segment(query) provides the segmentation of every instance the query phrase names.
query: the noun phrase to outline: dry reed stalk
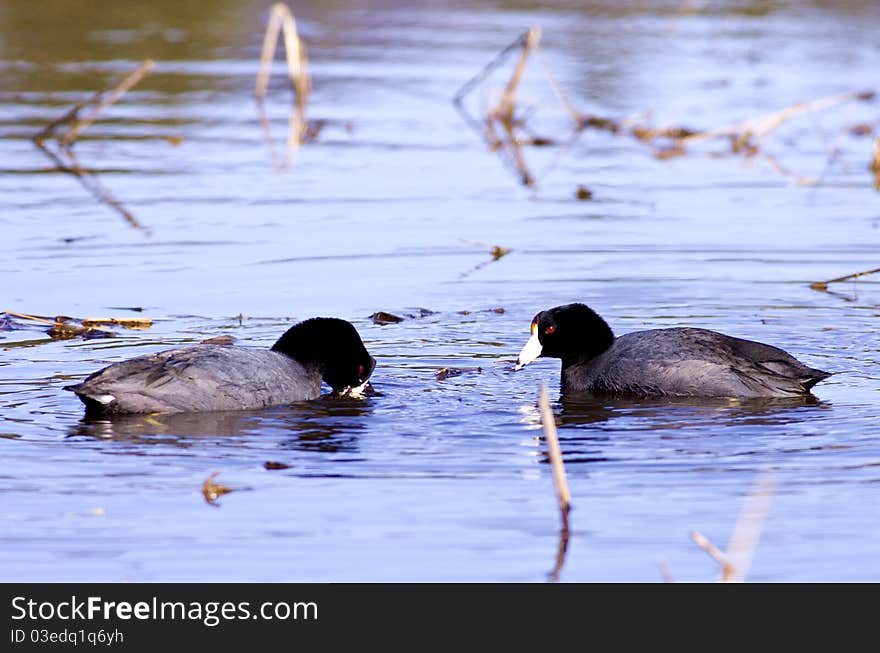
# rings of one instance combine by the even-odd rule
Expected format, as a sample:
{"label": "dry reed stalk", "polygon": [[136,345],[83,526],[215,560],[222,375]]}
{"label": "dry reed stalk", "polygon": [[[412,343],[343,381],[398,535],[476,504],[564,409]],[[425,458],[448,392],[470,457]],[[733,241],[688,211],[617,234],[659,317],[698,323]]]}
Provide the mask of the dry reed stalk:
{"label": "dry reed stalk", "polygon": [[855,273],[832,279],[825,281],[811,283],[809,288],[816,290],[823,291],[827,290],[827,286],[832,283],[836,283],[850,280],[873,274],[880,273],[880,268]]}
{"label": "dry reed stalk", "polygon": [[135,85],[152,69],[154,62],[148,59],[142,62],[139,67],[111,89],[109,97],[103,98],[105,91],[97,93],[85,106],[93,103],[94,107],[88,116],[82,120],[78,119],[78,110],[76,107],[71,117],[72,124],[68,131],[58,140],[62,148],[69,148],[82,132],[95,122],[102,111],[119,100],[123,95]]}
{"label": "dry reed stalk", "polygon": [[[107,90],[97,92],[86,102],[77,104],[60,117],[51,122],[33,137],[34,144],[55,164],[58,170],[72,175],[102,203],[114,209],[132,226],[149,234],[149,229],[145,228],[94,176],[80,166],[71,148],[77,137],[97,119],[103,109],[117,101],[145,75],[153,66],[152,60],[144,60],[138,68],[110,90],[109,97],[103,98]],[[71,124],[70,128],[62,137],[58,138],[59,152],[55,152],[46,145],[46,140],[53,136],[56,130],[63,124]],[[78,116],[80,111],[91,104],[95,106],[87,118],[80,120]],[[68,160],[63,159],[62,155],[66,156]]]}
{"label": "dry reed stalk", "polygon": [[102,92],[99,91],[87,102],[78,103],[61,116],[47,124],[42,130],[33,136],[33,140],[38,147],[42,147],[45,140],[52,136],[54,132],[60,125],[72,122],[76,119],[80,110],[90,103],[99,98]]}
{"label": "dry reed stalk", "polygon": [[80,319],[63,316],[51,318],[7,311],[2,311],[0,314],[49,325],[56,327],[65,327],[73,329],[80,328],[71,323],[77,322],[81,323],[82,327],[89,328],[102,325],[115,325],[131,329],[146,329],[152,326],[152,318],[88,318]]}
{"label": "dry reed stalk", "polygon": [[734,151],[746,151],[748,145],[764,138],[788,120],[798,115],[827,109],[848,101],[863,100],[869,97],[865,92],[849,92],[812,101],[799,103],[774,113],[750,119],[721,128],[713,130],[693,133],[679,139],[683,145],[691,143],[723,137],[732,137]]}
{"label": "dry reed stalk", "polygon": [[555,420],[549,402],[545,385],[541,384],[539,396],[539,405],[543,430],[547,444],[549,458],[550,458],[552,474],[559,504],[562,521],[562,531],[567,534],[569,530],[569,523],[568,518],[571,506],[569,490],[556,429]]}
{"label": "dry reed stalk", "polygon": [[779,162],[774,156],[762,152],[762,159],[769,165],[772,170],[780,175],[788,178],[799,186],[816,186],[819,182],[819,178],[808,177],[804,177],[793,172],[783,166]]}
{"label": "dry reed stalk", "polygon": [[2,314],[9,316],[27,320],[40,322],[45,324],[54,325],[58,324],[58,319],[51,319],[43,317],[30,315],[28,314],[23,314],[10,311],[3,311]]}
{"label": "dry reed stalk", "polygon": [[[584,114],[576,110],[569,100],[562,87],[556,79],[548,67],[544,65],[542,59],[542,66],[554,93],[562,106],[571,117],[575,124],[579,126],[584,124],[588,121],[588,117]],[[535,58],[538,59],[538,54],[536,51]]]}
{"label": "dry reed stalk", "polygon": [[775,477],[761,471],[755,479],[746,496],[736,524],[730,538],[726,552],[721,551],[704,535],[696,531],[691,533],[691,537],[697,545],[719,563],[722,570],[718,582],[743,582],[747,574],[778,484]]}
{"label": "dry reed stalk", "polygon": [[261,102],[265,97],[271,67],[278,41],[279,31],[283,34],[288,74],[295,91],[297,105],[305,109],[311,86],[304,44],[298,34],[295,18],[288,6],[283,3],[276,3],[271,6],[269,21],[265,33],[255,91],[257,99]]}
{"label": "dry reed stalk", "polygon": [[[472,128],[479,133],[490,149],[504,153],[503,161],[514,171],[524,186],[533,187],[538,180],[528,168],[521,148],[528,145],[545,146],[556,144],[556,139],[533,136],[522,138],[517,133],[526,128],[527,117],[517,116],[517,93],[523,79],[529,58],[537,59],[541,32],[540,27],[534,26],[501,51],[481,71],[462,86],[453,98],[453,102],[461,115]],[[483,121],[479,121],[472,117],[464,107],[464,98],[502,64],[514,50],[519,50],[519,56],[512,73],[498,99],[489,102],[484,91]],[[563,108],[572,118],[575,128],[567,147],[571,145],[577,137],[578,133],[595,118],[578,112],[568,100],[559,84],[544,65],[551,87]]]}
{"label": "dry reed stalk", "polygon": [[719,549],[705,536],[697,531],[694,531],[689,535],[696,545],[712,557],[722,568],[722,578],[727,578],[732,572],[732,566],[725,553]]}
{"label": "dry reed stalk", "polygon": [[149,235],[152,231],[143,225],[119,200],[115,198],[109,190],[100,183],[96,177],[79,166],[71,150],[65,150],[73,165],[68,165],[60,156],[51,150],[43,142],[34,138],[35,145],[48,157],[55,163],[58,170],[70,174],[78,180],[84,188],[95,196],[98,201],[110,207],[120,214],[129,225]]}
{"label": "dry reed stalk", "polygon": [[669,566],[668,562],[664,559],[657,560],[657,564],[664,582],[669,583],[673,583],[677,582]]}
{"label": "dry reed stalk", "polygon": [[[275,144],[272,137],[270,124],[265,109],[262,102],[257,102],[258,116],[264,140],[267,144],[269,148],[269,153],[273,168],[279,171],[284,170],[290,167],[292,157],[291,156],[290,148],[286,148],[284,159],[280,161],[277,154]],[[292,125],[289,119],[288,130],[288,141],[289,143]]]}
{"label": "dry reed stalk", "polygon": [[[516,135],[517,122],[515,117],[516,103],[516,94],[522,79],[529,57],[539,44],[541,32],[539,27],[535,26],[527,31],[522,40],[522,47],[519,59],[509,80],[496,106],[487,111],[487,141],[506,148],[520,177],[521,183],[526,186],[533,186],[535,181],[525,162],[519,141]],[[505,137],[501,140],[496,136],[494,127],[496,123],[500,124]]]}
{"label": "dry reed stalk", "polygon": [[738,519],[727,546],[726,557],[730,562],[730,568],[723,568],[721,582],[743,582],[748,572],[765,521],[775,495],[778,482],[776,478],[766,473],[760,473],[753,483],[745,499]]}
{"label": "dry reed stalk", "polygon": [[114,318],[85,318],[81,320],[83,326],[115,325],[130,329],[147,329],[151,327],[153,322],[151,318]]}
{"label": "dry reed stalk", "polygon": [[539,27],[535,26],[528,30],[524,37],[520,57],[496,107],[489,110],[489,121],[497,120],[512,129],[514,125],[514,113],[516,105],[516,93],[521,82],[529,56],[536,50],[540,41],[541,31]]}
{"label": "dry reed stalk", "polygon": [[569,531],[564,529],[560,531],[559,540],[557,548],[557,552],[553,568],[548,575],[549,582],[558,582],[562,569],[564,566],[569,540]]}
{"label": "dry reed stalk", "polygon": [[870,168],[874,177],[874,189],[880,191],[880,137],[876,137],[873,143],[873,154]]}

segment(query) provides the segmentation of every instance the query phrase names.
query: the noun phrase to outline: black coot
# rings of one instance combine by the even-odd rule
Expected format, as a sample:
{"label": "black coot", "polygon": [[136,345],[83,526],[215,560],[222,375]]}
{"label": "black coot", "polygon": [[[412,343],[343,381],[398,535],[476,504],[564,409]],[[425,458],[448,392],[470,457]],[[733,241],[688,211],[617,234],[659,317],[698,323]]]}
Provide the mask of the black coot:
{"label": "black coot", "polygon": [[292,327],[269,349],[202,344],[145,355],[111,365],[87,377],[84,382],[64,388],[77,394],[90,414],[153,413],[170,413],[254,409],[314,399],[320,395],[322,377],[337,393],[362,389],[375,367],[375,360],[370,356],[354,326],[347,321],[335,318],[311,318]]}
{"label": "black coot", "polygon": [[542,355],[562,359],[562,393],[615,394],[642,397],[674,396],[685,397],[725,397],[748,398],[801,396],[832,373],[808,367],[780,348],[699,328],[671,328],[634,332],[615,338],[611,329],[601,317],[584,304],[573,303],[537,313],[531,324],[531,337],[519,355],[516,370]]}

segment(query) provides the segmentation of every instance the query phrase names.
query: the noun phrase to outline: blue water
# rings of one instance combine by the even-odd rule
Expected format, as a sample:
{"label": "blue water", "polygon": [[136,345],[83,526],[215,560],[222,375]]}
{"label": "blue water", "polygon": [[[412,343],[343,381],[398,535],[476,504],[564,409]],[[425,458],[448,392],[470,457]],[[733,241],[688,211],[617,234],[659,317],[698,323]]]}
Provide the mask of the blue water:
{"label": "blue water", "polygon": [[[878,267],[880,200],[868,170],[872,136],[853,136],[847,128],[865,122],[878,133],[877,104],[854,102],[791,119],[762,142],[760,157],[733,156],[723,139],[696,146],[685,156],[663,161],[635,138],[588,129],[567,146],[524,148],[538,186],[526,189],[456,112],[450,98],[528,26],[543,29],[541,58],[527,69],[521,98],[558,143],[571,138],[570,125],[542,74],[548,68],[579,110],[659,126],[719,127],[837,93],[872,89],[878,67],[875,8],[730,2],[704,7],[673,3],[430,3],[422,8],[295,6],[314,78],[308,117],[327,121],[316,142],[297,149],[287,170],[273,167],[283,155],[290,98],[279,58],[267,101],[272,146],[265,141],[252,95],[265,19],[262,3],[220,2],[210,15],[182,12],[178,3],[156,2],[132,12],[82,7],[75,14],[14,0],[0,7],[0,309],[39,315],[152,317],[153,327],[100,340],[51,340],[40,326],[0,333],[0,579],[10,581],[281,581],[546,581],[557,562],[560,520],[535,400],[542,381],[550,389],[572,496],[571,535],[558,577],[562,581],[661,581],[659,559],[681,580],[714,581],[719,566],[689,540],[695,529],[724,549],[750,486],[763,469],[778,482],[746,579],[755,581],[880,580],[880,341],[877,336],[880,296],[876,275],[814,291],[809,283]],[[315,315],[335,315],[353,321],[378,362],[371,395],[251,413],[137,418],[85,424],[80,402],[61,387],[113,361],[225,333],[247,346],[268,346],[294,321]],[[815,388],[816,403],[600,402],[588,405],[559,402],[559,361],[545,360],[513,374],[512,366],[536,311],[571,301],[590,303],[618,333],[665,326],[701,326],[783,347],[810,365],[840,373]],[[149,56],[156,68],[85,132],[74,151],[140,224],[133,226],[42,155],[29,138],[74,103],[117,81]],[[233,491],[208,506],[201,485],[212,472]],[[802,186],[773,168],[765,153],[798,177],[821,177],[820,185]],[[378,309],[413,318],[381,327],[368,318]],[[580,184],[594,192],[590,202],[575,199]],[[497,97],[504,75],[486,83]],[[464,373],[437,380],[444,366]],[[492,245],[512,250],[493,261]],[[267,471],[267,460],[291,466]]]}

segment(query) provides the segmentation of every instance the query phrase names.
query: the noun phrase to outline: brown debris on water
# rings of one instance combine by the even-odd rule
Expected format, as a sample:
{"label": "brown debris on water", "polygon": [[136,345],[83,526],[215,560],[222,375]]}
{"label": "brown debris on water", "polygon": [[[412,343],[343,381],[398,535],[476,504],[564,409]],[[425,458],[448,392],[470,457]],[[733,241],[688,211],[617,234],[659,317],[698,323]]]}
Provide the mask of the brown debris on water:
{"label": "brown debris on water", "polygon": [[153,322],[151,318],[111,318],[85,318],[81,320],[83,326],[115,325],[130,329],[147,329],[151,327]]}
{"label": "brown debris on water", "polygon": [[435,373],[435,379],[439,381],[443,381],[447,379],[466,374],[473,374],[471,373],[481,374],[483,370],[482,367],[456,368],[449,368],[443,367]]}
{"label": "brown debris on water", "polygon": [[488,249],[491,259],[482,262],[461,274],[462,278],[470,275],[486,266],[490,263],[497,261],[514,251],[510,248],[480,241],[461,239],[463,243],[474,245]]}
{"label": "brown debris on water", "polygon": [[233,491],[232,489],[219,483],[215,483],[214,479],[222,472],[216,471],[210,474],[203,483],[202,490],[203,497],[208,504],[214,507],[221,507],[217,501],[220,497]]}
{"label": "brown debris on water", "polygon": [[467,316],[468,315],[475,313],[489,312],[497,314],[503,314],[507,311],[502,307],[492,307],[494,308],[484,309],[470,310],[466,309],[457,311],[458,314]]}
{"label": "brown debris on water", "polygon": [[221,345],[226,346],[233,345],[237,339],[233,336],[224,334],[208,338],[201,340],[199,344]]}
{"label": "brown debris on water", "polygon": [[811,282],[810,287],[811,289],[819,291],[828,291],[828,284],[837,283],[857,279],[864,276],[880,273],[880,268],[864,271],[846,275],[824,281]]}
{"label": "brown debris on water", "polygon": [[[95,93],[88,101],[77,104],[38,132],[32,139],[36,147],[52,160],[58,170],[72,175],[102,203],[116,211],[133,227],[145,232],[150,233],[125,207],[112,193],[101,184],[92,172],[81,167],[73,151],[73,146],[78,138],[89,126],[95,122],[103,110],[117,101],[152,69],[153,61],[148,59],[142,62],[134,71],[112,88]],[[56,135],[56,131],[64,125],[70,126],[63,135]],[[55,150],[48,146],[49,139],[55,139],[57,146]],[[84,117],[80,118],[80,112],[91,106],[91,111]]]}
{"label": "brown debris on water", "polygon": [[291,468],[293,466],[288,464],[280,462],[274,461],[265,461],[263,467],[267,470],[282,470]]}
{"label": "brown debris on water", "polygon": [[383,325],[404,322],[404,318],[388,312],[382,311],[378,311],[369,316],[369,318],[374,324]]}
{"label": "brown debris on water", "polygon": [[593,193],[583,185],[579,185],[576,190],[575,195],[576,199],[583,201],[587,201],[592,199]]}
{"label": "brown debris on water", "polygon": [[54,339],[70,339],[80,337],[84,339],[107,338],[116,336],[115,332],[107,330],[94,328],[85,327],[72,323],[58,323],[48,329],[47,334]]}
{"label": "brown debris on water", "polygon": [[874,132],[874,128],[871,124],[867,123],[859,123],[849,127],[848,131],[850,135],[859,137],[872,135]]}
{"label": "brown debris on water", "polygon": [[48,325],[47,334],[54,339],[66,339],[80,337],[85,339],[113,337],[117,335],[112,331],[96,327],[107,325],[114,325],[129,329],[146,329],[152,327],[152,318],[77,318],[60,315],[52,317],[33,315],[8,311],[4,311],[0,313],[10,324],[14,324],[10,318],[14,318],[43,325]]}

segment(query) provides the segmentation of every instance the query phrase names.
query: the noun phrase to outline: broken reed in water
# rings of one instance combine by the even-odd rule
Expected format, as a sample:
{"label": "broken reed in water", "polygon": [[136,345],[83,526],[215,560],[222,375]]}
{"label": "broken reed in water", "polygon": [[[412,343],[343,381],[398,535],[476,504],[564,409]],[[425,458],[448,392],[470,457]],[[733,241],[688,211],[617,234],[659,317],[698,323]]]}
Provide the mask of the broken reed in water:
{"label": "broken reed in water", "polygon": [[[636,123],[633,119],[617,119],[581,112],[571,104],[562,88],[550,71],[546,70],[547,78],[562,107],[574,121],[574,132],[567,146],[574,142],[579,132],[591,128],[615,134],[627,133],[653,148],[657,159],[666,160],[687,154],[687,146],[700,142],[723,138],[729,139],[731,153],[751,157],[760,153],[766,158],[770,169],[802,186],[816,186],[819,180],[802,176],[789,170],[762,150],[763,143],[769,135],[792,118],[813,112],[827,110],[846,102],[874,100],[874,91],[855,91],[798,103],[769,114],[752,118],[719,128],[695,129],[681,126],[657,127]],[[524,186],[536,186],[537,179],[528,168],[521,147],[528,145],[556,145],[557,139],[539,136],[519,137],[519,133],[528,132],[529,115],[517,115],[517,93],[530,55],[536,58],[541,33],[539,27],[533,27],[497,55],[475,76],[466,82],[453,97],[453,102],[464,119],[479,132],[491,151],[502,153]],[[520,48],[520,56],[497,104],[486,109],[482,121],[474,120],[464,108],[464,99],[507,59],[509,54]],[[871,169],[874,187],[880,191],[880,137],[875,140]],[[577,199],[590,199],[591,195],[577,191]]]}
{"label": "broken reed in water", "polygon": [[279,37],[279,32],[283,34],[288,74],[296,94],[297,104],[305,108],[311,87],[304,44],[299,37],[294,16],[288,6],[282,3],[276,3],[271,6],[269,21],[265,33],[255,91],[257,99],[262,101],[265,97],[272,64]]}
{"label": "broken reed in water", "polygon": [[546,387],[542,383],[539,394],[539,405],[543,430],[547,446],[553,478],[559,504],[562,521],[562,529],[566,534],[569,530],[569,522],[568,518],[571,506],[570,495],[565,471],[558,439],[554,415],[550,407]]}
{"label": "broken reed in water", "polygon": [[85,318],[81,319],[65,316],[46,317],[7,311],[2,311],[0,315],[8,318],[12,317],[31,322],[36,322],[42,325],[48,325],[47,334],[56,339],[67,339],[81,336],[85,338],[98,338],[113,337],[116,333],[96,327],[111,325],[118,326],[129,329],[149,329],[152,325],[152,318]]}
{"label": "broken reed in water", "polygon": [[[55,163],[58,170],[71,174],[102,203],[115,210],[132,226],[149,234],[148,230],[104,187],[92,173],[79,165],[72,148],[78,138],[98,117],[103,110],[116,102],[153,68],[153,61],[148,59],[142,62],[138,68],[109,90],[96,92],[88,101],[77,104],[37,133],[32,139],[36,147]],[[54,136],[58,144],[57,152],[49,148],[46,141]],[[55,133],[62,125],[69,125],[69,129],[63,136],[55,137]],[[88,116],[80,120],[79,113],[89,106],[93,107]]]}
{"label": "broken reed in water", "polygon": [[[256,80],[255,93],[264,138],[269,145],[274,168],[284,170],[290,166],[293,152],[302,144],[317,137],[323,123],[317,120],[312,126],[306,118],[306,109],[311,88],[305,45],[298,33],[294,16],[288,6],[283,3],[276,3],[271,6],[269,19],[264,36],[259,69]],[[291,108],[288,119],[288,132],[284,158],[279,163],[270,133],[269,122],[263,104],[266,95],[271,69],[280,34],[283,38],[288,73],[295,95],[295,102]]]}
{"label": "broken reed in water", "polygon": [[827,290],[829,284],[834,283],[842,282],[855,279],[872,274],[880,273],[880,268],[855,273],[832,279],[825,281],[813,282],[810,284],[810,288],[821,291]]}
{"label": "broken reed in water", "polygon": [[[759,472],[746,495],[726,551],[721,550],[711,542],[709,538],[697,531],[691,532],[690,536],[697,546],[713,558],[722,568],[717,581],[726,583],[743,582],[749,570],[768,513],[778,485],[776,477],[765,471]],[[675,580],[666,562],[661,560],[658,564],[664,580],[671,583]]]}

